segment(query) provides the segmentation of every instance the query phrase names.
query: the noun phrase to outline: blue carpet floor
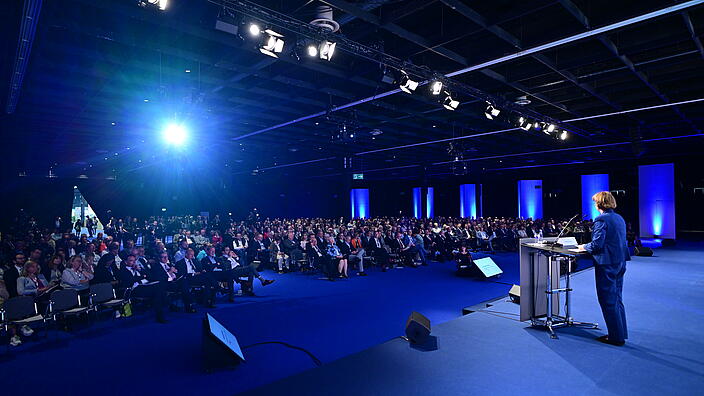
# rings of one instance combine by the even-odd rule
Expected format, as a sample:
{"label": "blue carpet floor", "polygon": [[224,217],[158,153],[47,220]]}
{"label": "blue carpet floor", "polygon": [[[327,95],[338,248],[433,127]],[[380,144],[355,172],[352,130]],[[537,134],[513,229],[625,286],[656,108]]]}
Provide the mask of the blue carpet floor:
{"label": "blue carpet floor", "polygon": [[[518,321],[518,306],[504,299],[490,308],[432,327],[438,349],[431,351],[414,350],[402,339],[395,339],[364,351],[249,392],[253,395],[283,395],[292,393],[310,395],[470,395],[474,394],[509,395],[521,394],[634,395],[684,395],[701,394],[704,387],[704,344],[701,340],[704,327],[704,244],[698,243],[671,249],[657,249],[654,257],[636,257],[628,265],[624,283],[624,300],[628,321],[630,338],[624,347],[607,346],[593,340],[605,330],[558,329],[559,340],[551,340],[544,330],[531,328]],[[593,268],[573,275],[573,315],[576,320],[604,323],[595,295]]]}
{"label": "blue carpet floor", "polygon": [[[30,340],[8,352],[0,347],[0,382],[4,394],[18,394],[30,388],[32,394],[78,395],[91,394],[98,388],[104,394],[219,394],[230,395],[314,368],[313,362],[304,353],[277,345],[263,345],[244,350],[247,362],[236,369],[204,374],[201,370],[201,320],[205,309],[199,314],[189,315],[178,313],[170,314],[168,325],[155,324],[151,315],[142,313],[131,318],[116,320],[106,319],[68,333],[53,330],[46,339]],[[332,283],[305,274],[264,274],[277,280],[267,288],[257,287],[257,297],[243,297],[233,304],[223,303],[209,312],[235,334],[243,346],[264,341],[282,341],[307,349],[326,364],[402,335],[410,311],[416,310],[428,316],[434,325],[460,317],[461,308],[507,294],[510,284],[518,282],[518,263],[516,253],[502,253],[492,256],[505,272],[498,283],[455,277],[453,263],[432,263],[427,267],[393,270],[383,273],[377,270],[369,271],[370,275]],[[19,373],[32,374],[33,382],[17,381]]]}

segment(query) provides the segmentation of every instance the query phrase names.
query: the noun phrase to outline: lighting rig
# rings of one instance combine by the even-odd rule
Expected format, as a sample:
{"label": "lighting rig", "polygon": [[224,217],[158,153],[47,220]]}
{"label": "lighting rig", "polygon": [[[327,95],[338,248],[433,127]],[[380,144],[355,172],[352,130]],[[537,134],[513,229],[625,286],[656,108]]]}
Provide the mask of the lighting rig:
{"label": "lighting rig", "polygon": [[[330,61],[337,50],[380,64],[383,70],[382,81],[396,85],[400,91],[409,94],[416,94],[420,86],[428,86],[429,95],[447,110],[453,111],[459,109],[461,97],[470,97],[488,103],[485,114],[489,120],[497,120],[501,119],[526,131],[545,122],[546,128],[540,128],[543,132],[559,140],[566,140],[569,132],[557,128],[557,121],[511,101],[492,95],[460,82],[451,79],[424,66],[419,66],[388,54],[377,48],[362,44],[335,33],[335,26],[332,22],[332,10],[328,7],[318,20],[322,20],[326,23],[306,23],[286,14],[259,5],[249,0],[208,0],[209,2],[241,15],[244,20],[249,20],[249,32],[267,33],[266,39],[259,42],[259,50],[266,55],[277,57],[285,50],[286,44],[283,32],[291,33],[298,40],[292,40],[291,52],[297,56],[301,40],[305,43],[305,53],[310,57]],[[267,21],[265,29],[256,21]],[[500,117],[509,113],[512,117]]]}

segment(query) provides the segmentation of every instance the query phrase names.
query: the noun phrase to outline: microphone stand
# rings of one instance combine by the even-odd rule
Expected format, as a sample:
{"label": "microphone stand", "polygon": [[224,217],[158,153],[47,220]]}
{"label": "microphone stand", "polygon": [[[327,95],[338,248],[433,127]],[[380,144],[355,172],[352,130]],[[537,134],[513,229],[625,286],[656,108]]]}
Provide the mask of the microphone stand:
{"label": "microphone stand", "polygon": [[550,246],[555,247],[562,247],[563,245],[557,242],[559,241],[559,240],[572,223],[580,214],[579,213],[575,215],[574,215],[563,228],[559,234],[554,242],[550,242],[546,243]]}

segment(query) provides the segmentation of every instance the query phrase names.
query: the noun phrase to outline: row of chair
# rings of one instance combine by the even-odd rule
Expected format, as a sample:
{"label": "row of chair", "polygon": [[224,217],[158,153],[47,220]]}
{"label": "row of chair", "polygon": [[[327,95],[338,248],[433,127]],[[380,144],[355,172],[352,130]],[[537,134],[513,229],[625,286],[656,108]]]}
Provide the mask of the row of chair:
{"label": "row of chair", "polygon": [[30,296],[17,296],[6,301],[0,312],[0,316],[4,330],[8,335],[10,326],[23,326],[42,325],[45,329],[49,322],[55,322],[61,318],[74,317],[92,312],[98,312],[102,310],[120,308],[130,302],[129,297],[118,299],[110,282],[91,285],[88,296],[88,303],[84,305],[80,294],[74,289],[55,290],[50,294],[46,311],[40,312],[34,298]]}

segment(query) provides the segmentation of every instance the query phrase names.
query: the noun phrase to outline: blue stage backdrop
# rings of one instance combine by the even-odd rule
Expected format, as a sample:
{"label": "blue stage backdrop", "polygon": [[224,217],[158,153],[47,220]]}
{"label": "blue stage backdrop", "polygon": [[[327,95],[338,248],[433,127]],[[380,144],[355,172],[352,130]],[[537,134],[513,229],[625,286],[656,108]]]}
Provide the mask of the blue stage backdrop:
{"label": "blue stage backdrop", "polygon": [[460,217],[466,217],[475,218],[477,217],[476,186],[475,184],[461,184],[460,187]]}
{"label": "blue stage backdrop", "polygon": [[640,237],[669,238],[673,239],[676,237],[675,220],[674,163],[646,165],[639,166],[639,205]]}
{"label": "blue stage backdrop", "polygon": [[543,217],[542,180],[518,180],[518,216],[522,218],[528,218],[539,219]]}
{"label": "blue stage backdrop", "polygon": [[415,187],[417,188],[413,188],[412,194],[413,206],[413,216],[416,218],[421,218],[422,216],[422,206],[421,187]]}
{"label": "blue stage backdrop", "polygon": [[590,219],[592,220],[599,215],[599,213],[592,201],[592,196],[598,192],[603,191],[609,191],[609,174],[590,174],[588,175],[581,175],[581,188],[582,214],[586,219]]}
{"label": "blue stage backdrop", "polygon": [[433,218],[434,216],[434,189],[433,187],[429,187],[427,188],[426,197],[426,217],[429,218]]}
{"label": "blue stage backdrop", "polygon": [[350,189],[351,215],[352,218],[367,218],[370,216],[369,209],[369,189]]}

